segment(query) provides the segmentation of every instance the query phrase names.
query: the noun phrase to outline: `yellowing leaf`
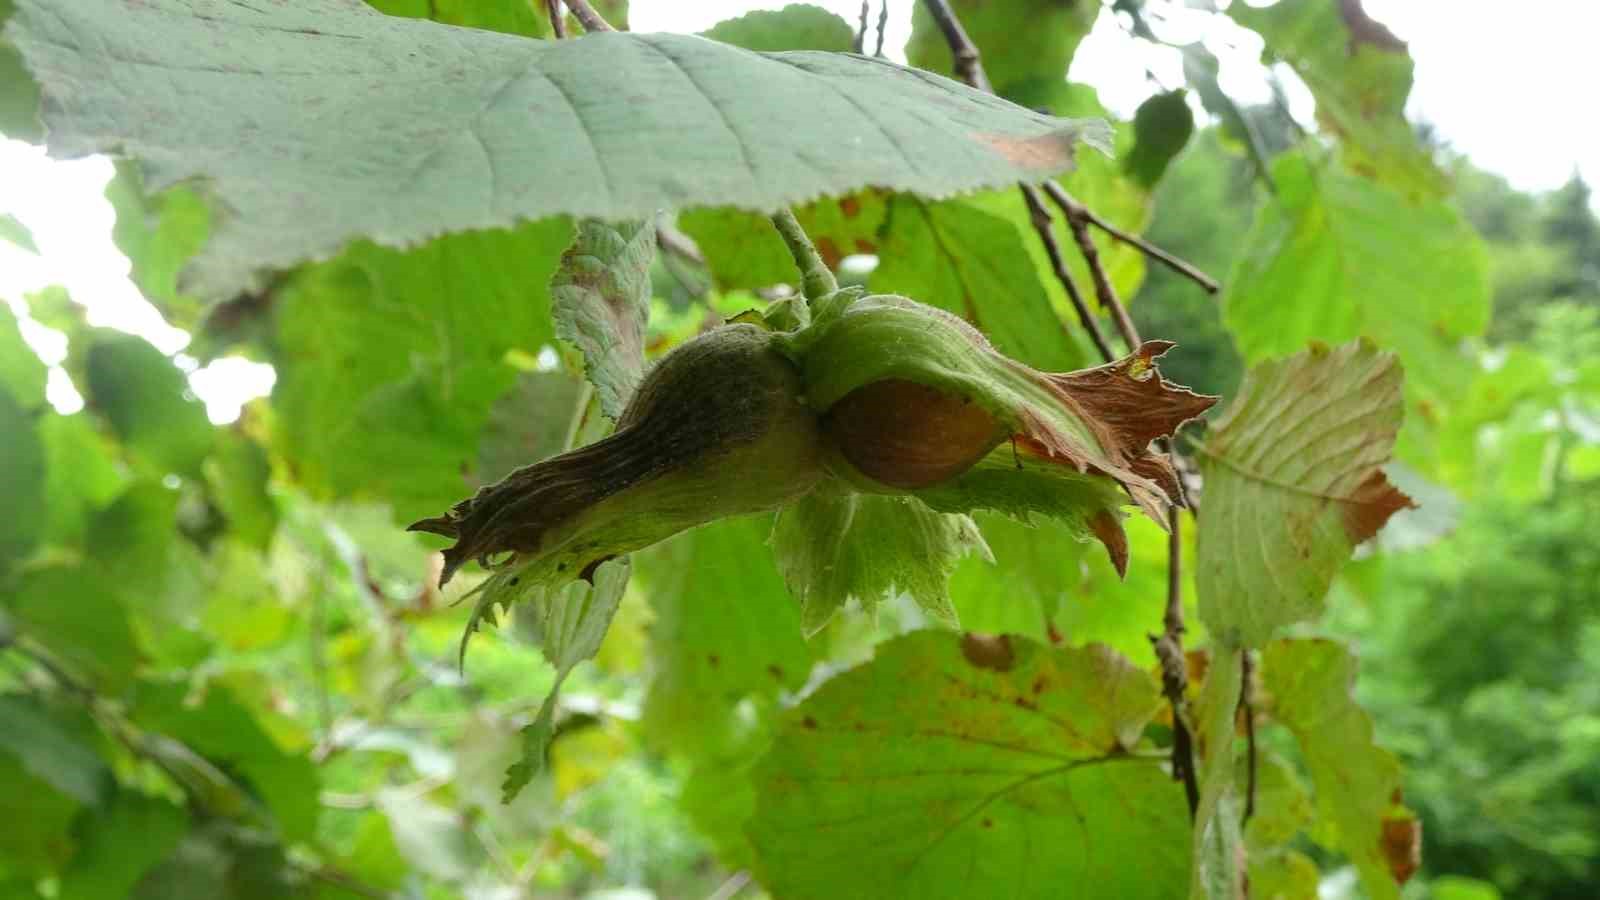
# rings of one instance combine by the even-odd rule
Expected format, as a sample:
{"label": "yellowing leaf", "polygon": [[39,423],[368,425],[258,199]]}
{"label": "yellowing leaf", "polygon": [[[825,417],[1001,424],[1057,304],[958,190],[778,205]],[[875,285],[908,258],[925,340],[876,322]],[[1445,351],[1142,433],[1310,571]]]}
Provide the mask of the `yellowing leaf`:
{"label": "yellowing leaf", "polygon": [[1380,468],[1389,457],[1402,415],[1401,372],[1395,357],[1362,341],[1331,349],[1319,346],[1287,359],[1266,362],[1251,369],[1228,411],[1214,424],[1201,453],[1205,488],[1200,510],[1198,544],[1200,614],[1210,633],[1228,647],[1260,647],[1280,628],[1318,615],[1333,576],[1359,543],[1373,536],[1392,514],[1412,502],[1388,483]]}

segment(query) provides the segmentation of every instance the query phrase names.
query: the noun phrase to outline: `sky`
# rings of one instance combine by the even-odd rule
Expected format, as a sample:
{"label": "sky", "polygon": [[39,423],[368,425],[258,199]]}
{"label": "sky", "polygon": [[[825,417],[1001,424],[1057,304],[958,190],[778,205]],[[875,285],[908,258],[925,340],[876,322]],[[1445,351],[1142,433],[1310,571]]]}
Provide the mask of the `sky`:
{"label": "sky", "polygon": [[[1363,0],[1367,12],[1408,43],[1417,68],[1408,115],[1431,123],[1452,146],[1522,190],[1551,190],[1580,170],[1591,183],[1600,183],[1600,117],[1589,89],[1597,69],[1592,40],[1600,31],[1600,0],[1525,0],[1513,5],[1455,0]],[[110,239],[113,214],[102,193],[112,169],[108,159],[49,160],[40,148],[0,138],[0,213],[11,213],[30,229],[41,253],[34,255],[0,241],[0,298],[19,315],[27,341],[52,368],[48,399],[64,413],[82,404],[59,365],[65,354],[65,338],[28,320],[22,296],[52,284],[64,285],[92,323],[143,335],[189,373],[192,390],[219,424],[238,417],[241,404],[271,390],[272,368],[231,357],[201,367],[182,353],[189,336],[165,323],[128,279],[129,266]],[[1069,78],[1097,86],[1103,103],[1124,117],[1154,91],[1184,84],[1178,52],[1132,39],[1110,14],[1104,14],[1076,54]],[[1249,101],[1268,97],[1259,67],[1260,39],[1240,27],[1217,27],[1219,17],[1177,9],[1155,26],[1163,38],[1180,43],[1202,38],[1222,62],[1221,82],[1230,95]],[[631,0],[630,21],[634,30],[695,32],[750,10],[782,8],[785,0]],[[901,62],[914,0],[892,0],[885,51]],[[860,0],[812,0],[855,23]],[[1313,103],[1289,75],[1293,111],[1308,122]]]}

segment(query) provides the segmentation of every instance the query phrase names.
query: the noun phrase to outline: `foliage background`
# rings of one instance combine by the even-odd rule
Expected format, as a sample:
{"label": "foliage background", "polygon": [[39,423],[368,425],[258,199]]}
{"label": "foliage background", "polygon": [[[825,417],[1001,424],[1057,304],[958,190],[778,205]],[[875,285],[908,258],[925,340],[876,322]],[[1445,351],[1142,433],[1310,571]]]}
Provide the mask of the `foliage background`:
{"label": "foliage background", "polygon": [[[880,643],[928,624],[909,603],[841,619],[809,642],[765,545],[768,519],[710,525],[640,555],[636,577],[598,659],[571,676],[549,773],[507,807],[498,787],[553,674],[515,624],[476,643],[464,676],[452,662],[466,612],[437,591],[433,549],[396,528],[559,446],[575,424],[586,437],[580,363],[552,334],[545,288],[571,233],[564,219],[444,237],[406,253],[363,243],[210,310],[179,291],[176,272],[209,234],[211,212],[193,192],[146,194],[132,165],[107,190],[140,290],[194,339],[188,354],[241,353],[277,368],[275,391],[228,426],[212,426],[172,361],[140,338],[91,326],[61,289],[21,298],[29,323],[0,315],[0,497],[0,816],[28,826],[0,830],[0,897],[277,897],[756,896],[763,833],[745,827],[793,739],[796,704],[834,702]],[[1424,867],[1407,896],[1579,898],[1600,880],[1600,578],[1600,224],[1581,180],[1546,195],[1521,195],[1401,119],[1407,76],[1323,55],[1265,17],[1255,26],[1317,95],[1320,122],[1295,122],[1282,106],[1234,107],[1197,71],[1188,98],[1211,113],[1168,164],[1129,168],[1163,142],[1120,122],[1117,162],[1090,155],[1066,184],[1091,207],[1226,280],[1220,302],[1119,244],[1100,248],[1146,335],[1178,339],[1168,376],[1228,396],[1250,362],[1318,340],[1371,336],[1407,363],[1409,419],[1393,477],[1423,501],[1341,574],[1322,629],[1360,649],[1358,696],[1405,767],[1405,802],[1423,820]],[[1092,361],[1080,337],[1051,338],[1039,323],[1066,310],[1013,191],[937,203],[870,193],[800,211],[826,252],[876,255],[875,270],[844,262],[844,275],[968,313],[1008,351],[1056,370]],[[1162,535],[1134,525],[1134,570],[1120,583],[1102,558],[1053,530],[983,520],[998,565],[965,560],[951,588],[965,628],[1069,643],[1105,642],[1145,669],[1163,598]],[[793,271],[759,222],[714,209],[680,217],[707,265],[669,254],[656,264],[649,347],[657,355],[719,318],[756,305]],[[1019,1],[959,4],[1003,95],[1065,115],[1102,114],[1092,88],[1059,81],[1093,10]],[[1274,842],[1322,867],[1325,894],[1359,895],[1291,741],[1271,742],[1263,790]],[[754,46],[848,49],[853,25],[817,10],[719,27],[712,36]],[[519,4],[385,3],[384,11],[542,37],[547,26]],[[21,337],[36,324],[66,335],[68,373],[87,407],[65,416],[45,403],[45,368]],[[912,64],[948,72],[948,50],[923,24],[906,52]],[[903,665],[909,694],[929,663],[898,642],[877,663]],[[1287,0],[1271,10],[1315,18],[1333,4]],[[1295,897],[1304,874],[1252,873]],[[6,106],[0,131],[34,138]],[[26,231],[0,219],[0,238],[26,244]],[[1116,3],[1134,28],[1141,3]]]}

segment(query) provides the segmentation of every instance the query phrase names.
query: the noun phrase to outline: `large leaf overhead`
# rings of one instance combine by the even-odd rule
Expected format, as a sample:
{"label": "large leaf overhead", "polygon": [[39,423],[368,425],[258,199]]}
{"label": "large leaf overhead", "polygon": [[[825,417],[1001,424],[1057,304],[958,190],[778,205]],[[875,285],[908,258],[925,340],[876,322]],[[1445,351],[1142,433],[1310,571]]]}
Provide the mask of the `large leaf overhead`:
{"label": "large leaf overhead", "polygon": [[63,3],[24,0],[7,31],[43,89],[52,152],[65,156],[113,150],[141,159],[153,190],[190,178],[204,179],[225,215],[189,272],[195,294],[218,298],[250,285],[252,271],[328,256],[356,236],[403,246],[446,231],[496,226],[561,213],[613,220],[645,217],[661,209],[717,203],[762,211],[872,185],[933,196],[1045,177],[1068,168],[1077,141],[1104,136],[1101,128],[1036,113],[943,79],[871,58],[816,52],[758,54],[692,36],[603,33],[555,43],[384,16],[353,0],[317,0],[261,8],[240,2],[73,0]]}

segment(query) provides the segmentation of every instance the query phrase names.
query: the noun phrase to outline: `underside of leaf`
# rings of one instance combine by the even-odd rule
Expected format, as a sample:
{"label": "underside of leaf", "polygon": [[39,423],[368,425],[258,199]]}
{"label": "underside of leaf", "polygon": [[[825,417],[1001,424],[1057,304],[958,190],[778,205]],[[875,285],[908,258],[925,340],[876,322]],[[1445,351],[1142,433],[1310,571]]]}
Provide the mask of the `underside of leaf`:
{"label": "underside of leaf", "polygon": [[43,91],[51,152],[61,157],[115,151],[140,160],[152,190],[201,179],[225,216],[189,271],[188,289],[206,299],[226,298],[254,285],[257,272],[329,256],[357,236],[400,247],[453,231],[499,227],[562,213],[614,222],[645,218],[661,210],[719,204],[763,212],[871,186],[935,197],[1054,175],[1067,168],[1080,141],[1108,147],[1106,125],[1045,116],[947,79],[873,58],[826,52],[755,53],[695,36],[610,32],[553,42],[382,15],[356,0],[309,0],[271,6],[232,0],[22,0],[8,32]]}

